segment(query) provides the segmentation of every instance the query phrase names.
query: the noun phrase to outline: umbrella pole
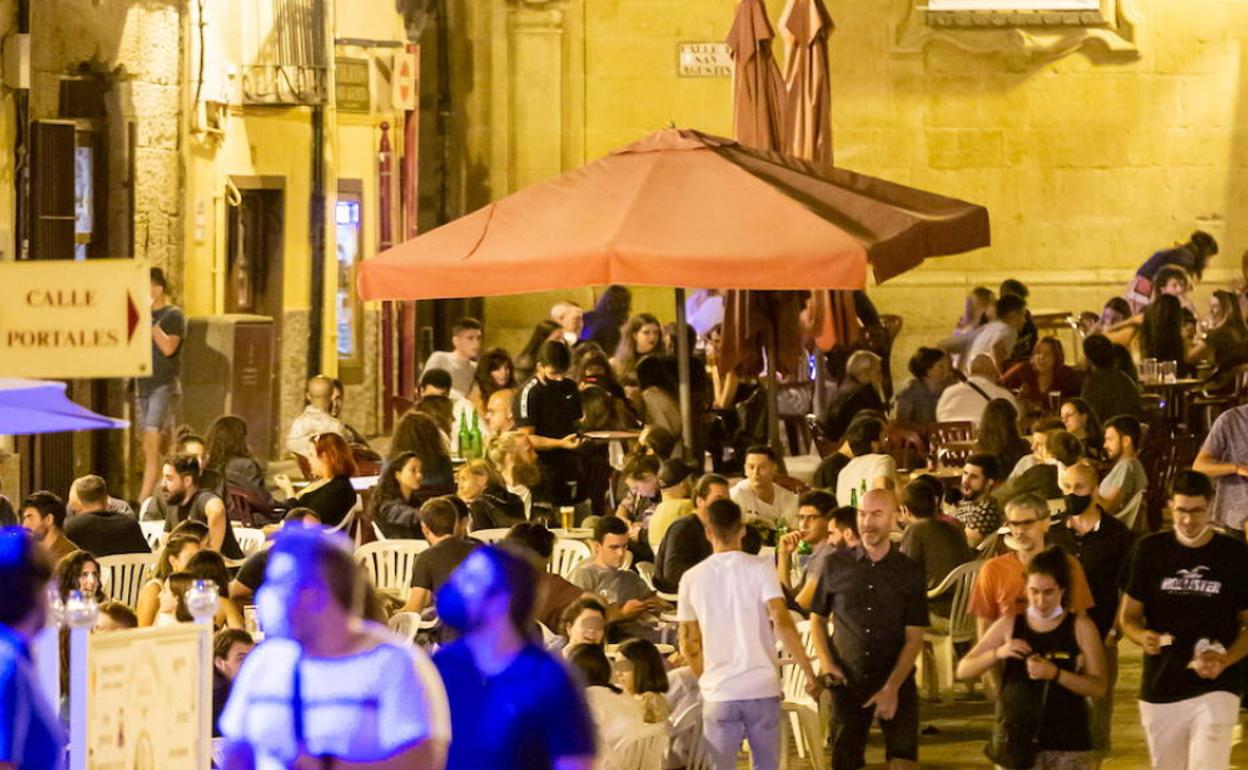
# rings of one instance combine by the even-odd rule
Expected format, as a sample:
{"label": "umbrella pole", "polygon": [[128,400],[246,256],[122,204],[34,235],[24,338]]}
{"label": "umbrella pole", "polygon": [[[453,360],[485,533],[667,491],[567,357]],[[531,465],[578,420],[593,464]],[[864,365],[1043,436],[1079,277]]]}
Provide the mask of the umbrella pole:
{"label": "umbrella pole", "polygon": [[[694,443],[691,389],[691,378],[689,365],[691,352],[688,345],[685,293],[684,288],[676,288],[675,293],[677,366],[679,383],[678,392],[681,415],[682,441],[687,458]],[[700,466],[697,472],[701,472]]]}
{"label": "umbrella pole", "polygon": [[767,427],[768,443],[775,452],[778,459],[781,473],[787,472],[784,460],[785,454],[784,447],[780,439],[778,403],[778,395],[777,372],[775,361],[775,354],[778,344],[775,336],[776,332],[774,326],[768,334],[768,341],[764,349],[766,362],[765,373],[765,392],[767,403]]}

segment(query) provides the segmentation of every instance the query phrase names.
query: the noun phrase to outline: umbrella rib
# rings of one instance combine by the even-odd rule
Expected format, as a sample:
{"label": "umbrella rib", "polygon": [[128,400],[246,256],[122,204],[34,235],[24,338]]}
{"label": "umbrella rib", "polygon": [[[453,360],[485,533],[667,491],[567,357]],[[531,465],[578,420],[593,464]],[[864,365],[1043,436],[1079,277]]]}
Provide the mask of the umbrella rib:
{"label": "umbrella rib", "polygon": [[489,233],[490,228],[498,203],[496,202],[489,205],[487,214],[487,218],[480,235],[470,249],[462,256],[461,261],[466,262],[478,251]]}

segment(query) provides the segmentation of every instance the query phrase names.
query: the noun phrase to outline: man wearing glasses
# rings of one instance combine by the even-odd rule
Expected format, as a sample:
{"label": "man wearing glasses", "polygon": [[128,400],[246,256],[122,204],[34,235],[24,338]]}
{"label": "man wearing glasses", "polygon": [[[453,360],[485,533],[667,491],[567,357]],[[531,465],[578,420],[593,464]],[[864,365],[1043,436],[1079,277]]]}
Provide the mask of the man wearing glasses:
{"label": "man wearing glasses", "polygon": [[1213,532],[1213,484],[1206,475],[1190,470],[1177,473],[1169,490],[1173,530],[1155,533],[1138,541],[1123,572],[1123,595],[1119,618],[1124,635],[1142,647],[1145,654],[1139,706],[1153,768],[1172,770],[1214,770],[1228,768],[1242,685],[1238,664],[1248,653],[1248,548],[1242,541]]}
{"label": "man wearing glasses", "polygon": [[[1022,613],[1026,609],[1025,584],[1025,568],[1032,558],[1048,547],[1046,540],[1050,524],[1050,516],[1046,501],[1034,495],[1026,494],[1015,498],[1006,505],[1005,522],[1008,532],[1004,540],[1010,552],[989,560],[982,567],[973,586],[969,610],[977,619],[977,631],[981,637],[990,625],[1004,615]],[[1094,603],[1090,589],[1080,563],[1074,556],[1067,554],[1071,578],[1070,613],[1075,614],[1087,611]]]}

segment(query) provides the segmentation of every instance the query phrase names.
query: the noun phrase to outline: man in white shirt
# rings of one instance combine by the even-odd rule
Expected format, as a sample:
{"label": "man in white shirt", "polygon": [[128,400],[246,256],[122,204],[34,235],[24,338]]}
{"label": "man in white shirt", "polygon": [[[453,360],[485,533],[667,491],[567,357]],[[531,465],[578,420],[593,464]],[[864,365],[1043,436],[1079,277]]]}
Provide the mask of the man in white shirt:
{"label": "man in white shirt", "polygon": [[307,404],[304,410],[293,422],[287,437],[287,449],[293,453],[301,455],[310,461],[316,456],[312,441],[315,437],[327,433],[336,433],[346,438],[345,425],[331,414],[334,384],[332,379],[323,375],[317,375],[308,380],[305,396]]}
{"label": "man in white shirt", "polygon": [[480,353],[483,333],[481,321],[471,318],[462,318],[452,326],[453,351],[440,351],[433,353],[425,363],[424,369],[443,369],[452,376],[452,392],[461,398],[466,398],[471,390],[476,369],[476,360]]}
{"label": "man in white shirt", "polygon": [[989,401],[1000,398],[1008,401],[1017,408],[1017,404],[1013,394],[1007,389],[997,384],[1000,375],[999,370],[991,355],[981,353],[971,360],[969,377],[965,381],[948,386],[942,393],[937,406],[937,419],[941,422],[971,421],[977,428],[981,420],[983,413]]}
{"label": "man in white shirt", "polygon": [[847,441],[854,456],[841,471],[837,478],[836,497],[838,504],[856,506],[868,491],[876,489],[894,489],[896,485],[896,465],[892,457],[882,453],[884,433],[884,422],[876,419],[860,419],[851,424],[846,434]]}
{"label": "man in white shirt", "polygon": [[574,346],[579,340],[584,327],[584,310],[577,303],[565,300],[557,303],[551,309],[552,320],[559,324],[562,330],[562,339],[570,347]]}
{"label": "man in white shirt", "polygon": [[744,466],[745,478],[731,488],[729,497],[743,509],[746,523],[760,525],[765,528],[774,529],[781,520],[791,529],[795,528],[798,505],[798,495],[774,483],[779,468],[776,454],[770,447],[759,445],[747,448]]}
{"label": "man in white shirt", "polygon": [[703,736],[711,748],[716,770],[734,770],[742,739],[749,739],[754,770],[776,770],[780,763],[781,688],[777,674],[776,637],[806,675],[808,693],[817,698],[820,686],[786,604],[774,568],[766,561],[744,553],[741,544],[746,530],[739,505],[722,498],[709,505],[707,528],[714,554],[686,572],[679,584],[678,618],[681,654],[698,675],[703,701]]}
{"label": "man in white shirt", "polygon": [[1026,322],[1026,301],[1017,295],[1005,295],[998,299],[996,305],[996,319],[984,325],[971,343],[967,353],[967,360],[973,362],[977,355],[986,354],[991,356],[999,369],[1009,358],[1017,341],[1019,331]]}

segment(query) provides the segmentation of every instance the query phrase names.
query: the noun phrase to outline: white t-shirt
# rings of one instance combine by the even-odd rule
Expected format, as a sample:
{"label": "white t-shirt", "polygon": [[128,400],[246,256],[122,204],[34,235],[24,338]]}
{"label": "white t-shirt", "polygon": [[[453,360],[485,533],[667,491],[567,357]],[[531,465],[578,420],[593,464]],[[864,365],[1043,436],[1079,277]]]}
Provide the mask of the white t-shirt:
{"label": "white t-shirt", "polygon": [[614,749],[623,741],[637,737],[639,733],[646,729],[644,706],[639,700],[627,694],[602,686],[588,686],[585,691],[585,697],[595,723],[602,747]]}
{"label": "white t-shirt", "polygon": [[989,354],[999,367],[1005,359],[996,355],[999,340],[1003,345],[1007,358],[1017,342],[1017,330],[1005,322],[998,319],[985,324],[971,342],[965,358],[965,366],[969,368],[971,362],[980,354]]}
{"label": "white t-shirt", "polygon": [[[937,418],[939,422],[971,421],[977,428],[989,401],[1000,398],[1008,401],[1017,408],[1017,404],[1013,393],[1007,389],[982,377],[972,375],[967,381],[948,386],[942,393],[937,406]],[[983,393],[977,392],[969,383],[974,383]]]}
{"label": "white t-shirt", "polygon": [[792,492],[776,484],[773,484],[774,496],[772,503],[768,503],[758,498],[748,479],[743,479],[730,488],[730,497],[742,510],[745,522],[750,523],[761,521],[773,529],[782,517],[790,528],[794,528],[797,522],[798,496]]}
{"label": "white t-shirt", "polygon": [[713,554],[683,574],[679,587],[677,618],[680,622],[695,621],[699,623],[703,648],[703,672],[699,680],[703,701],[719,702],[777,697],[781,695],[775,639],[766,605],[769,600],[783,597],[774,566],[764,560],[740,550]]}
{"label": "white t-shirt", "polygon": [[835,494],[838,505],[851,505],[851,491],[856,489],[859,493],[859,501],[861,501],[864,480],[868,490],[873,488],[875,480],[881,476],[895,477],[896,473],[896,464],[892,457],[886,454],[873,453],[854,457],[841,471],[837,478]]}
{"label": "white t-shirt", "polygon": [[456,395],[462,398],[466,398],[471,390],[477,366],[475,361],[463,358],[452,351],[438,351],[431,354],[425,363],[424,370],[435,369],[442,369],[450,374],[452,381],[452,398]]}
{"label": "white t-shirt", "polygon": [[235,683],[219,724],[223,737],[250,743],[256,754],[256,770],[283,770],[295,759],[297,750],[292,703],[297,662],[301,676],[305,744],[311,756],[330,755],[353,762],[377,761],[429,739],[450,741],[450,716],[447,697],[437,670],[422,649],[408,646],[378,625],[369,623],[368,631],[379,643],[365,652],[342,658],[300,658],[301,647],[289,639],[267,639],[248,656]]}

